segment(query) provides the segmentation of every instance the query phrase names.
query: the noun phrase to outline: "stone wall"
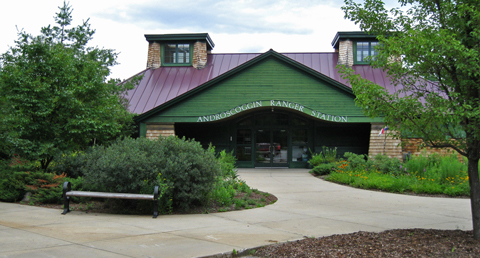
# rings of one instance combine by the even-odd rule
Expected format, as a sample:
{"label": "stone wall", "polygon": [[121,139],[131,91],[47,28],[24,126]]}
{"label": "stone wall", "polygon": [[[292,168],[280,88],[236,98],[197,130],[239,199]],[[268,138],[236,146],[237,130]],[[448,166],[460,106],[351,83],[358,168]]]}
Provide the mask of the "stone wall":
{"label": "stone wall", "polygon": [[161,65],[161,56],[160,43],[156,42],[149,42],[148,50],[147,67],[147,68],[151,68],[155,69],[160,67]]}
{"label": "stone wall", "polygon": [[146,138],[151,139],[157,139],[161,136],[165,137],[170,136],[174,136],[175,134],[175,130],[173,122],[172,124],[147,124],[146,127],[147,131],[146,134]]}
{"label": "stone wall", "polygon": [[403,147],[403,154],[405,155],[409,153],[413,156],[417,156],[421,155],[425,153],[428,155],[434,154],[435,153],[441,155],[449,155],[453,153],[457,155],[457,158],[461,161],[463,161],[463,156],[458,153],[454,150],[450,148],[434,148],[428,147],[420,149],[418,148],[421,144],[422,143],[422,139],[414,138],[411,138],[407,139],[402,139]]}

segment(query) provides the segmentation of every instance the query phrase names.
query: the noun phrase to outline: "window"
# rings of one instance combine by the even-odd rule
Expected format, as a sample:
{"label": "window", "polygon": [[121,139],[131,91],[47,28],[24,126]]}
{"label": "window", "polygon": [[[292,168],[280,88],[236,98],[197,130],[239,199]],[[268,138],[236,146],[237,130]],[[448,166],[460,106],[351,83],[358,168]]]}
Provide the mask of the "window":
{"label": "window", "polygon": [[173,64],[189,64],[191,63],[190,56],[190,44],[165,44],[164,47],[164,63],[172,65]]}
{"label": "window", "polygon": [[377,55],[378,53],[375,49],[375,47],[380,43],[376,42],[356,42],[355,46],[356,46],[354,58],[355,58],[354,62],[356,63],[354,64],[368,64],[368,62],[367,57],[371,56],[373,57]]}

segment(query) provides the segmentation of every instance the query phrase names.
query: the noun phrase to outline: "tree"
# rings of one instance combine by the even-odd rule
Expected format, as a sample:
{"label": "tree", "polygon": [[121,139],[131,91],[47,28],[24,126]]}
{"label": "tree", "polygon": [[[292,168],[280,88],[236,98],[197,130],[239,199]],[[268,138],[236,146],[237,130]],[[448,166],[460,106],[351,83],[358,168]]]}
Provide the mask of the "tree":
{"label": "tree", "polygon": [[395,133],[394,137],[400,137],[408,131],[423,139],[424,146],[444,148],[449,146],[468,159],[468,168],[473,226],[475,239],[480,239],[480,186],[478,166],[480,154],[480,6],[477,0],[456,1],[452,0],[399,0],[400,7],[387,10],[381,0],[366,0],[363,5],[349,0],[345,0],[344,16],[358,24],[363,31],[377,35],[380,44],[377,49],[379,54],[370,63],[375,67],[385,69],[395,86],[395,90],[391,92],[362,78],[347,67],[340,68],[341,72],[349,81],[356,96],[356,103],[361,106],[366,114],[372,117],[381,116]]}
{"label": "tree", "polygon": [[42,27],[40,35],[36,36],[20,31],[14,46],[0,57],[0,105],[3,109],[0,113],[0,146],[10,154],[17,154],[27,159],[40,161],[42,169],[46,169],[57,153],[81,149],[95,142],[105,142],[123,134],[129,134],[129,127],[132,123],[132,115],[126,110],[126,102],[122,97],[123,92],[132,86],[131,84],[119,84],[117,80],[106,80],[110,73],[109,67],[116,64],[117,55],[113,50],[87,46],[95,31],[91,29],[88,20],[75,27],[71,27],[72,15],[71,6],[64,2],[63,7],[59,7],[59,11],[54,18],[57,26]]}

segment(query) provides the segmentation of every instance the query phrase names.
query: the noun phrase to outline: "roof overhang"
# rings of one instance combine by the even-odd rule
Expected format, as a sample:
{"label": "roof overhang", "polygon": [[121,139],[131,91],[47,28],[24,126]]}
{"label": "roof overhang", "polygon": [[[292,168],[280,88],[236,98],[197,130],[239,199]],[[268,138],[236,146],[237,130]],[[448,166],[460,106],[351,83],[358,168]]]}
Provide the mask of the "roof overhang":
{"label": "roof overhang", "polygon": [[357,40],[362,39],[370,40],[374,40],[378,37],[376,35],[365,33],[367,32],[357,31],[351,31],[347,32],[337,32],[331,44],[334,48],[338,48],[338,45],[341,40],[346,40],[353,39]]}
{"label": "roof overhang", "polygon": [[208,33],[185,33],[181,34],[145,34],[145,37],[148,42],[167,42],[171,41],[182,42],[188,42],[197,41],[206,42],[207,44],[207,49],[209,50],[213,49],[215,45]]}

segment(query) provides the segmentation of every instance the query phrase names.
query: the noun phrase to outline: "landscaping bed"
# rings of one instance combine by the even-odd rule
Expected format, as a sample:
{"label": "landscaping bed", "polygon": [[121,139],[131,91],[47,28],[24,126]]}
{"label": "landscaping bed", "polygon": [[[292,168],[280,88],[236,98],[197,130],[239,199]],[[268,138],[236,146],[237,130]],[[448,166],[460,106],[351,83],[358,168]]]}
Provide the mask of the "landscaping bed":
{"label": "landscaping bed", "polygon": [[[249,209],[260,207],[275,203],[277,201],[277,197],[271,194],[255,190],[250,193],[241,192],[234,197],[235,200],[241,200],[240,205],[233,204],[228,206],[222,206],[217,203],[212,203],[208,206],[204,207],[196,207],[186,210],[175,209],[169,214],[192,214],[213,213]],[[109,205],[108,202],[96,200],[92,200],[81,203],[70,203],[70,211],[82,211],[88,213],[98,213],[121,214],[146,214],[150,215],[151,211],[144,212],[127,209],[118,209]],[[63,204],[55,204],[33,203],[31,204],[35,206],[63,210]],[[27,203],[17,202],[20,204],[25,204]],[[159,214],[163,214],[161,210]]]}
{"label": "landscaping bed", "polygon": [[378,233],[362,231],[350,234],[336,235],[318,238],[308,238],[301,240],[261,247],[254,250],[249,250],[245,254],[261,257],[300,257],[304,258],[311,257],[479,257],[480,253],[480,241],[473,239],[472,231],[452,230],[420,229],[395,229]]}

